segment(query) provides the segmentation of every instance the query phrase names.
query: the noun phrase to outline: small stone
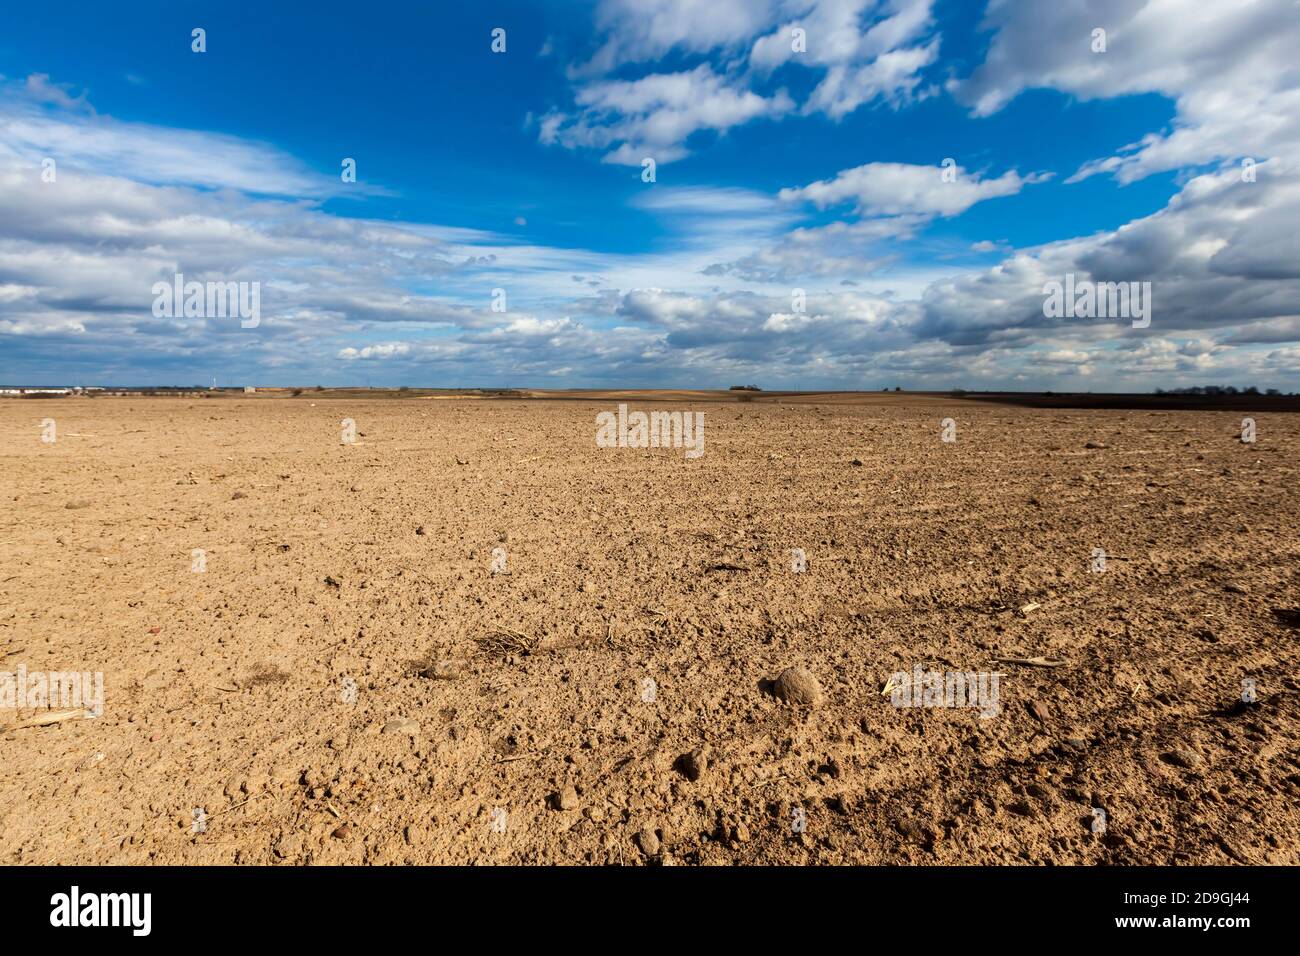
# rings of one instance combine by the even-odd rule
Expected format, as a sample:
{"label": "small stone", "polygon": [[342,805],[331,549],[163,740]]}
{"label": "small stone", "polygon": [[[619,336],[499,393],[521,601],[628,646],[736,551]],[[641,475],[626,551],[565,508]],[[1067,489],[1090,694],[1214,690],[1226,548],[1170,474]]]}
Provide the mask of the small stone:
{"label": "small stone", "polygon": [[441,680],[457,680],[463,676],[463,670],[460,662],[453,660],[431,661],[417,672],[419,676],[426,679]]}
{"label": "small stone", "polygon": [[91,503],[89,500],[74,500],[66,503],[65,508],[69,510],[77,510],[90,507]]}
{"label": "small stone", "polygon": [[557,809],[563,811],[576,810],[579,804],[579,799],[575,788],[571,785],[567,785],[553,795],[552,800],[553,806]]}
{"label": "small stone", "polygon": [[821,685],[815,676],[804,667],[789,667],[779,675],[773,686],[774,693],[780,699],[788,703],[815,708],[822,704],[823,696]]}
{"label": "small stone", "polygon": [[418,721],[408,718],[397,718],[386,723],[381,730],[381,734],[405,734],[411,736],[418,736],[420,729]]}
{"label": "small stone", "polygon": [[361,486],[356,484],[350,485],[350,491],[356,493],[361,492],[362,490]]}
{"label": "small stone", "polygon": [[415,534],[418,536],[424,536],[426,533],[425,528],[422,524],[415,529]]}
{"label": "small stone", "polygon": [[653,857],[657,856],[661,848],[661,843],[659,838],[655,831],[647,825],[642,827],[635,837],[637,844],[645,855],[649,857]]}
{"label": "small stone", "polygon": [[863,466],[864,462],[859,458],[853,458],[850,463],[853,466]]}
{"label": "small stone", "polygon": [[1245,595],[1249,593],[1248,589],[1244,586],[1233,582],[1231,582],[1224,585],[1224,590],[1230,593]]}
{"label": "small stone", "polygon": [[345,839],[349,834],[351,829],[349,823],[343,823],[331,832],[331,837],[335,839]]}
{"label": "small stone", "polygon": [[685,777],[693,782],[698,781],[706,772],[708,768],[708,759],[704,748],[697,748],[691,752],[681,755],[676,762],[676,767]]}
{"label": "small stone", "polygon": [[1161,759],[1166,762],[1185,769],[1196,769],[1203,761],[1199,754],[1186,749],[1176,749],[1161,755]]}
{"label": "small stone", "polygon": [[1031,715],[1042,723],[1046,723],[1050,716],[1050,709],[1045,703],[1035,700],[1031,700],[1027,705],[1027,709]]}
{"label": "small stone", "polygon": [[1104,449],[1107,447],[1104,443],[1093,441],[1089,441],[1083,446],[1087,449]]}
{"label": "small stone", "polygon": [[735,842],[742,843],[747,843],[750,839],[751,835],[747,826],[742,822],[736,824],[733,831],[733,838]]}

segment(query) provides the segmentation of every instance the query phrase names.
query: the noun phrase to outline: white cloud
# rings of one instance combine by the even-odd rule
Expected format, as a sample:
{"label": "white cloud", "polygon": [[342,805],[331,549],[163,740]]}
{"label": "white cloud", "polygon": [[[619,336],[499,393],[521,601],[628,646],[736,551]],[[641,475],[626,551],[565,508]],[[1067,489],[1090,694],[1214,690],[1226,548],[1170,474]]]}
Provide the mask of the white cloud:
{"label": "white cloud", "polygon": [[628,165],[640,165],[646,156],[661,164],[687,156],[686,141],[695,131],[710,130],[722,132],[755,119],[777,117],[793,109],[793,103],[783,91],[767,98],[735,85],[704,64],[692,70],[668,74],[652,74],[637,80],[601,80],[581,88],[575,97],[581,112],[570,117],[552,113],[541,121],[541,142],[609,150],[604,161]]}
{"label": "white cloud", "polygon": [[341,180],[312,171],[294,158],[269,145],[220,134],[121,121],[95,113],[83,94],[75,98],[45,75],[31,75],[21,89],[0,86],[0,126],[5,132],[0,144],[0,160],[37,164],[48,156],[58,161],[61,176],[78,169],[155,184],[181,184],[284,196],[323,196],[342,191]]}
{"label": "white cloud", "polygon": [[[1108,172],[1126,183],[1160,171],[1188,168],[1246,155],[1258,159],[1294,154],[1300,143],[1300,73],[1294,69],[1296,50],[1300,48],[1300,20],[1294,0],[1112,0],[1096,3],[1025,3],[992,0],[985,24],[996,31],[984,63],[965,79],[952,81],[949,88],[980,117],[996,112],[1023,90],[1050,87],[1084,99],[1115,97],[1130,94],[1159,93],[1176,100],[1177,114],[1172,132],[1150,134],[1114,157],[1100,157],[1081,168],[1073,180]],[[1106,52],[1092,52],[1092,31],[1106,30]]]}
{"label": "white cloud", "polygon": [[391,342],[368,346],[358,349],[350,347],[338,351],[338,358],[348,361],[371,359],[384,359],[409,354],[412,347],[407,343],[401,342]]}
{"label": "white cloud", "polygon": [[753,37],[770,22],[781,5],[775,0],[602,0],[596,11],[596,27],[607,39],[589,63],[575,69],[577,75],[603,74],[621,65],[658,58],[676,48],[698,53],[731,46]]}
{"label": "white cloud", "polygon": [[[724,131],[759,118],[776,119],[796,112],[821,113],[837,119],[876,99],[897,106],[923,94],[921,72],[938,57],[938,39],[932,36],[931,0],[604,0],[597,9],[596,24],[605,41],[590,60],[568,71],[576,85],[573,111],[554,110],[539,120],[539,138],[542,143],[605,150],[605,161],[637,165],[647,155],[666,163],[688,155],[686,139],[698,130]],[[792,63],[821,73],[820,81],[800,107],[783,88],[767,94],[756,89],[776,68]],[[718,56],[720,72],[708,63],[676,72],[651,72],[636,79],[609,79],[611,72],[675,54]],[[795,28],[805,31],[806,46],[801,53],[793,50]]]}
{"label": "white cloud", "polygon": [[870,216],[916,214],[948,217],[958,215],[977,202],[1018,193],[1024,184],[1036,179],[1023,179],[1013,169],[994,179],[983,179],[959,167],[950,167],[949,182],[942,167],[895,163],[873,162],[840,172],[833,179],[814,182],[804,187],[784,189],[780,192],[781,199],[809,201],[821,209],[853,201],[857,215]]}

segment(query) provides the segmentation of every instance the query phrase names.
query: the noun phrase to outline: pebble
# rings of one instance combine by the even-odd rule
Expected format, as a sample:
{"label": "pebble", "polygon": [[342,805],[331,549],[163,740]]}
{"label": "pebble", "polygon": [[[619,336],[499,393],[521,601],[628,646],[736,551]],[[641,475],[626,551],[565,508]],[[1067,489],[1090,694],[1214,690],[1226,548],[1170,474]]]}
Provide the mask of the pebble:
{"label": "pebble", "polygon": [[1107,447],[1104,443],[1093,441],[1089,441],[1083,446],[1087,449],[1104,449]]}
{"label": "pebble", "polygon": [[418,721],[408,718],[399,718],[388,721],[383,727],[380,733],[387,734],[406,734],[412,736],[418,735],[420,728]]}
{"label": "pebble", "polygon": [[822,704],[823,696],[821,685],[815,676],[804,667],[789,667],[779,675],[773,686],[775,696],[788,703],[815,708]]}
{"label": "pebble", "polygon": [[1200,755],[1192,751],[1184,749],[1175,749],[1162,755],[1163,760],[1173,765],[1187,769],[1193,769],[1199,766],[1202,762]]}
{"label": "pebble", "polygon": [[657,856],[661,848],[661,843],[657,834],[650,826],[646,825],[640,829],[635,838],[638,845],[644,854],[649,857]]}
{"label": "pebble", "polygon": [[556,809],[563,811],[573,810],[577,808],[579,804],[579,799],[576,790],[572,785],[568,785],[559,790],[553,797],[553,804]]}
{"label": "pebble", "polygon": [[703,748],[698,748],[678,758],[677,767],[683,775],[693,782],[699,780],[706,772],[708,768],[708,758]]}

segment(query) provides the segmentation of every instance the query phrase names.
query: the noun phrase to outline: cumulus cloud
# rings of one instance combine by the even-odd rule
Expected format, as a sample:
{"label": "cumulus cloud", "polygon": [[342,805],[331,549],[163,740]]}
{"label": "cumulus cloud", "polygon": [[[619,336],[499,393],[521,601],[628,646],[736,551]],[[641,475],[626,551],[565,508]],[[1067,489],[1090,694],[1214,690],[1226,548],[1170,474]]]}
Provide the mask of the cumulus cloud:
{"label": "cumulus cloud", "polygon": [[808,203],[820,209],[849,205],[857,220],[793,229],[778,241],[735,260],[712,263],[704,274],[734,277],[755,282],[793,282],[810,277],[872,274],[896,260],[897,252],[888,247],[913,238],[934,218],[957,216],[979,202],[1018,193],[1024,185],[1044,180],[1044,174],[1021,176],[1013,170],[988,180],[954,165],[948,167],[876,162],[845,170],[830,179],[780,190],[778,197],[787,203]]}
{"label": "cumulus cloud", "polygon": [[784,189],[780,192],[781,199],[809,201],[821,209],[851,201],[858,215],[865,216],[916,214],[938,216],[956,216],[979,201],[1018,193],[1026,182],[1034,182],[1036,178],[1023,179],[1013,169],[994,179],[983,179],[955,165],[945,169],[940,167],[898,163],[873,162],[840,172],[832,179],[815,182],[803,187]]}
{"label": "cumulus cloud", "polygon": [[[646,155],[666,163],[688,155],[687,138],[704,129],[721,133],[757,119],[776,119],[798,112],[840,118],[877,99],[897,107],[922,95],[922,73],[938,58],[939,40],[932,33],[932,0],[601,0],[595,22],[604,40],[590,60],[568,70],[575,85],[573,109],[549,111],[538,123],[540,142],[572,148],[601,149],[607,162],[639,164]],[[636,79],[609,79],[612,72],[671,55],[720,54],[725,67],[719,73],[708,63],[677,72],[649,72]],[[821,78],[801,105],[783,88],[764,93],[757,88],[776,70],[788,64],[815,71]]]}
{"label": "cumulus cloud", "polygon": [[[822,78],[803,106],[804,113],[824,113],[837,120],[872,100],[881,99],[896,105],[915,96],[922,80],[920,72],[938,58],[939,38],[924,39],[933,25],[932,0],[896,0],[887,4],[868,0],[824,0],[820,2],[789,5],[793,17],[755,42],[750,55],[750,65],[761,74],[790,63],[822,72]],[[803,31],[802,49],[796,50],[796,30]]]}
{"label": "cumulus cloud", "polygon": [[[1172,132],[1149,134],[1115,156],[1099,157],[1080,168],[1073,180],[1108,172],[1126,183],[1165,170],[1182,169],[1242,156],[1259,159],[1293,154],[1300,143],[1300,73],[1294,69],[1295,52],[1300,46],[1300,17],[1292,0],[1104,0],[1094,3],[1025,3],[991,0],[984,25],[995,32],[985,60],[969,77],[951,81],[950,90],[978,116],[990,116],[1026,89],[1052,88],[1086,100],[1157,92],[1173,99],[1178,110]],[[1105,30],[1106,52],[1093,52],[1093,30]]]}
{"label": "cumulus cloud", "polygon": [[[1161,211],[1113,231],[1025,250],[989,270],[934,284],[924,296],[925,319],[918,333],[963,343],[1028,341],[1046,329],[1098,320],[1045,319],[1042,313],[1044,283],[1073,273],[1079,281],[1153,283],[1152,335],[1217,329],[1238,334],[1244,325],[1281,333],[1300,309],[1300,259],[1283,260],[1275,246],[1281,223],[1294,223],[1300,212],[1300,186],[1295,167],[1275,160],[1261,166],[1258,182],[1245,182],[1234,169],[1197,176]],[[1117,335],[1113,325],[1095,324],[1094,333]]]}
{"label": "cumulus cloud", "polygon": [[338,351],[338,357],[346,361],[351,361],[375,358],[380,359],[409,354],[411,347],[408,343],[400,342],[391,342],[366,346],[360,349],[349,347]]}
{"label": "cumulus cloud", "polygon": [[541,141],[570,147],[611,148],[604,161],[627,165],[640,165],[646,156],[665,163],[687,155],[685,141],[694,133],[702,130],[725,131],[760,117],[777,117],[789,111],[794,104],[782,90],[767,98],[735,84],[715,73],[709,65],[703,64],[693,70],[667,74],[653,74],[634,81],[606,80],[588,84],[577,93],[576,100],[581,112],[571,116],[551,114],[541,120]]}

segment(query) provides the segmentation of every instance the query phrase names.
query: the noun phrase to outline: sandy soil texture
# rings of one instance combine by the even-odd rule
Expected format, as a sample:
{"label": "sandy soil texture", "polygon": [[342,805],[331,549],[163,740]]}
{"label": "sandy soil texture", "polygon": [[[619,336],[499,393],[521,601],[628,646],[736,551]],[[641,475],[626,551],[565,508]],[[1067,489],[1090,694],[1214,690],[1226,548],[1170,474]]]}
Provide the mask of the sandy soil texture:
{"label": "sandy soil texture", "polygon": [[[1022,409],[960,400],[670,405],[705,412],[705,450],[596,448],[596,416],[610,401],[312,399],[0,400],[0,672],[103,672],[103,715],[31,727],[32,707],[0,712],[0,861],[7,863],[681,863],[1300,863],[1300,653],[1300,415],[1257,414],[1257,442],[1242,443],[1240,413]],[[998,708],[896,707],[890,675],[922,671],[998,674]],[[356,443],[344,443],[341,419],[356,421]],[[944,417],[955,420],[955,442],[940,440]],[[44,418],[55,420],[57,441],[41,441]],[[775,679],[802,667],[813,680]]]}

